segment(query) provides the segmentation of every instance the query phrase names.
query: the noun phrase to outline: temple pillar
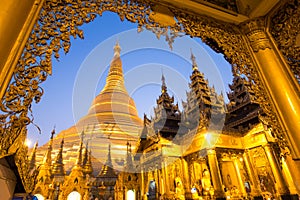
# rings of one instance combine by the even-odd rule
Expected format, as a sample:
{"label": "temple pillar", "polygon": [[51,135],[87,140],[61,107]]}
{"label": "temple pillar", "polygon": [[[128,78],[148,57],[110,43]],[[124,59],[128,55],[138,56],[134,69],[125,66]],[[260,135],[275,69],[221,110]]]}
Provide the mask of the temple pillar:
{"label": "temple pillar", "polygon": [[249,174],[249,178],[251,182],[251,195],[255,197],[261,196],[261,192],[260,187],[258,180],[258,179],[255,174],[253,167],[250,161],[249,155],[249,151],[247,150],[246,149],[243,155],[243,159],[248,173]]}
{"label": "temple pillar", "polygon": [[12,76],[15,67],[23,51],[24,47],[31,32],[34,24],[38,16],[40,10],[43,4],[44,0],[28,0],[24,1],[14,0],[7,1],[0,1],[0,25],[0,42],[1,46],[0,51],[0,72],[1,70],[0,79],[0,98],[2,98],[10,81],[10,77]]}
{"label": "temple pillar", "polygon": [[274,151],[269,144],[263,146],[264,149],[267,157],[270,164],[271,169],[275,179],[275,184],[276,190],[279,195],[284,195],[289,193],[288,189],[282,175],[282,171],[281,171],[275,156],[273,151]]}
{"label": "temple pillar", "polygon": [[189,184],[190,182],[189,178],[190,174],[187,172],[189,172],[188,167],[187,161],[183,158],[181,158],[182,167],[183,177],[183,183],[185,190],[186,188],[186,193],[188,190],[188,193],[191,189],[191,185]]}
{"label": "temple pillar", "polygon": [[165,193],[164,186],[165,182],[164,184],[164,179],[162,174],[163,170],[164,169],[159,169],[161,170],[158,170],[159,179],[160,183],[160,189],[161,193],[160,191],[161,196]]}
{"label": "temple pillar", "polygon": [[141,190],[141,195],[142,197],[145,193],[145,189],[144,191],[145,186],[144,175],[144,169],[142,165],[141,170],[141,175],[140,173],[141,179],[141,188],[140,186]]}
{"label": "temple pillar", "polygon": [[290,155],[286,155],[286,156],[281,158],[282,168],[282,169],[284,176],[286,182],[288,186],[288,188],[291,194],[296,195],[300,195],[300,184],[295,178],[300,176],[299,172],[296,170],[294,164]]}
{"label": "temple pillar", "polygon": [[169,185],[168,172],[167,168],[168,166],[166,161],[164,161],[162,165],[163,168],[162,169],[164,181],[164,185],[166,193],[169,193],[170,189]]}
{"label": "temple pillar", "polygon": [[239,184],[241,194],[244,196],[248,196],[247,195],[244,184],[240,170],[239,163],[239,161],[237,157],[235,156],[234,155],[233,160],[234,166],[237,176]]}
{"label": "temple pillar", "polygon": [[268,96],[273,106],[274,111],[278,117],[279,121],[273,121],[270,123],[279,123],[284,131],[285,135],[290,147],[293,159],[298,159],[298,171],[300,164],[300,136],[299,132],[300,128],[300,100],[299,85],[294,77],[269,33],[267,32],[266,23],[264,18],[257,18],[242,25],[242,29],[246,36],[246,39],[250,45],[253,59],[255,63],[253,64],[257,69],[258,74],[252,74],[252,76],[259,76],[259,79],[266,90]]}
{"label": "temple pillar", "polygon": [[160,188],[160,184],[158,171],[157,167],[157,163],[154,170],[154,178],[156,186],[156,199],[159,199],[160,191],[161,193]]}
{"label": "temple pillar", "polygon": [[217,158],[215,149],[208,149],[207,152],[209,168],[210,168],[210,172],[214,188],[215,192],[215,196],[218,198],[224,198],[225,196],[222,186],[222,181],[219,167]]}

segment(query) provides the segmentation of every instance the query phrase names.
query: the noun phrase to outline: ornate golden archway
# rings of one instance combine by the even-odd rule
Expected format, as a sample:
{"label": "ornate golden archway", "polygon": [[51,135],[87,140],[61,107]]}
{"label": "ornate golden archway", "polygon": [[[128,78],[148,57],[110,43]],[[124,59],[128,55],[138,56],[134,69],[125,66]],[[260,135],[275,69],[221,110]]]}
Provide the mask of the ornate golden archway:
{"label": "ornate golden archway", "polygon": [[[150,0],[96,0],[90,1],[54,0],[32,1],[26,5],[21,5],[28,10],[28,17],[23,27],[16,28],[17,33],[21,29],[21,43],[16,44],[19,49],[12,52],[5,58],[10,62],[4,62],[3,67],[5,74],[5,78],[1,74],[1,97],[3,96],[0,106],[2,111],[0,133],[1,157],[17,152],[21,155],[25,154],[27,149],[20,148],[22,141],[26,136],[26,126],[32,121],[29,117],[32,101],[39,102],[44,90],[39,86],[51,74],[53,57],[58,59],[61,52],[68,53],[71,44],[70,37],[78,37],[83,39],[83,32],[80,28],[84,23],[88,23],[105,11],[111,11],[117,13],[122,20],[127,20],[138,24],[138,30],[147,29],[152,31],[159,36],[163,35],[167,41],[171,45],[175,38],[185,33],[193,37],[198,37],[215,50],[223,54],[225,58],[234,66],[234,73],[244,74],[253,83],[251,89],[256,93],[256,100],[262,107],[266,115],[262,120],[268,128],[272,129],[278,142],[282,148],[283,152],[289,148],[294,159],[300,159],[300,137],[298,133],[300,129],[299,81],[299,21],[296,20],[299,13],[298,1],[274,1],[272,6],[263,13],[252,16],[233,18],[240,15],[236,1],[227,1],[232,6],[220,5],[215,4],[219,1],[199,0],[192,1],[188,4],[177,2],[168,4],[168,0],[158,2]],[[23,156],[17,156],[17,162],[23,177],[23,181],[26,181],[26,164]],[[200,10],[204,5],[214,9],[211,13]],[[226,14],[223,21],[218,10]],[[27,184],[27,191],[31,191],[32,184]],[[11,73],[14,76],[9,83]],[[18,15],[20,19],[24,15]],[[293,33],[290,38],[289,32]],[[0,29],[0,34],[4,32]],[[199,8],[195,2],[199,4]]]}

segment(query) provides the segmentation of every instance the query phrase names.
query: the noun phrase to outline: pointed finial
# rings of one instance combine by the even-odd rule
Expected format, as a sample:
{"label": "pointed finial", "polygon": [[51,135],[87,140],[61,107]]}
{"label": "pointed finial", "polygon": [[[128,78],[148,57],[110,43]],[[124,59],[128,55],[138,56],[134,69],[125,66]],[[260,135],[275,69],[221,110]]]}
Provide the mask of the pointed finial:
{"label": "pointed finial", "polygon": [[79,149],[78,152],[78,156],[76,161],[76,165],[80,165],[81,167],[82,161],[82,144],[81,144]]}
{"label": "pointed finial", "polygon": [[83,142],[85,135],[85,133],[83,129],[80,135],[81,142]]}
{"label": "pointed finial", "polygon": [[54,165],[55,170],[53,170],[57,173],[62,174],[63,172],[63,167],[58,167],[58,165],[62,165],[63,163],[63,153],[64,137],[61,141],[60,148],[55,160]]}
{"label": "pointed finial", "polygon": [[167,91],[167,86],[166,86],[164,74],[162,72],[162,79],[161,77],[162,84],[161,91],[162,93],[166,93]]}
{"label": "pointed finial", "polygon": [[193,71],[198,70],[198,65],[197,67],[196,59],[192,51],[192,49],[190,49],[191,53],[192,66],[193,70]]}
{"label": "pointed finial", "polygon": [[129,143],[128,140],[126,146],[127,144],[127,153],[129,150]]}
{"label": "pointed finial", "polygon": [[61,141],[60,149],[61,148],[63,148],[64,142],[64,136]]}
{"label": "pointed finial", "polygon": [[109,142],[108,148],[108,152],[106,164],[108,166],[112,166],[111,152],[111,145]]}
{"label": "pointed finial", "polygon": [[56,126],[54,124],[53,130],[51,132],[51,138],[49,139],[53,139],[54,133],[55,135],[55,130]]}
{"label": "pointed finial", "polygon": [[82,164],[85,165],[86,165],[88,158],[88,140],[84,149],[83,158]]}
{"label": "pointed finial", "polygon": [[38,145],[38,141],[35,142],[37,143],[35,143],[31,154],[29,160],[29,164],[30,170],[34,169],[36,165],[36,153]]}
{"label": "pointed finial", "polygon": [[114,48],[114,57],[120,57],[120,54],[121,48],[119,44],[119,41],[117,40],[115,45]]}

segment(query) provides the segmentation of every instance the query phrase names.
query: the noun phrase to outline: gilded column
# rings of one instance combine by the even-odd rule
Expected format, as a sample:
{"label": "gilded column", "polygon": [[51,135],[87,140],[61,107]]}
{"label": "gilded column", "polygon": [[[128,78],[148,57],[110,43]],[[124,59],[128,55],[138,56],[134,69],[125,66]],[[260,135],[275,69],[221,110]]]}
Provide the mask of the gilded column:
{"label": "gilded column", "polygon": [[1,46],[0,51],[0,72],[1,70],[0,79],[0,98],[2,98],[6,90],[6,88],[9,83],[15,67],[23,50],[23,49],[35,22],[38,17],[39,12],[43,4],[44,0],[28,0],[24,1],[14,0],[10,0],[8,1],[0,1],[0,25],[0,42]]}
{"label": "gilded column", "polygon": [[161,193],[159,194],[163,195],[165,193],[164,184],[165,186],[163,175],[163,169],[162,168],[157,172],[159,172],[160,186]]}
{"label": "gilded column", "polygon": [[162,164],[162,170],[164,182],[164,186],[163,186],[167,194],[170,190],[169,185],[168,179],[169,180],[167,176],[168,175],[167,170],[167,166],[166,161],[163,161]]}
{"label": "gilded column", "polygon": [[186,189],[186,191],[190,191],[191,189],[191,185],[189,184],[190,182],[189,178],[190,174],[187,172],[189,172],[188,167],[187,161],[183,158],[181,158],[182,167],[183,177],[183,182],[184,186]]}
{"label": "gilded column", "polygon": [[208,149],[207,152],[209,168],[210,168],[210,172],[212,179],[213,184],[215,192],[215,196],[219,197],[223,197],[224,196],[224,192],[222,186],[222,181],[220,171],[216,154],[216,151],[213,149]]}
{"label": "gilded column", "polygon": [[285,176],[285,179],[288,185],[289,190],[291,194],[296,194],[300,195],[300,183],[298,182],[299,181],[293,178],[297,177],[300,177],[300,174],[295,170],[295,166],[293,166],[293,161],[291,161],[291,159],[290,155],[288,155],[284,157],[283,156],[281,161],[282,165],[282,170]]}
{"label": "gilded column", "polygon": [[239,161],[237,157],[235,155],[233,158],[234,165],[237,175],[238,181],[240,186],[240,190],[243,196],[246,196],[246,192],[244,184],[240,170],[239,163]]}
{"label": "gilded column", "polygon": [[279,166],[277,161],[273,152],[273,150],[269,144],[263,146],[264,149],[272,170],[275,180],[276,184],[275,185],[277,192],[280,195],[287,194],[289,193],[283,178],[282,173]]}
{"label": "gilded column", "polygon": [[141,196],[143,196],[145,192],[144,191],[145,184],[144,181],[144,168],[145,167],[141,166],[141,172],[140,177],[141,175],[141,188],[140,186],[141,190]]}
{"label": "gilded column", "polygon": [[157,167],[157,163],[154,170],[154,177],[156,185],[156,197],[158,200],[159,197],[160,192],[161,194],[160,185],[159,176]]}
{"label": "gilded column", "polygon": [[253,76],[259,76],[262,83],[269,95],[272,104],[276,107],[275,111],[279,120],[278,122],[274,121],[271,123],[279,123],[285,132],[287,141],[288,141],[291,148],[291,152],[294,159],[300,159],[300,136],[299,132],[300,128],[300,99],[299,86],[292,74],[281,54],[266,30],[266,23],[264,18],[257,18],[242,25],[242,29],[251,47],[253,57],[255,62],[254,66],[257,67],[258,74],[253,74]]}
{"label": "gilded column", "polygon": [[252,196],[262,196],[260,195],[261,193],[260,186],[258,180],[256,176],[252,165],[249,158],[249,151],[247,150],[246,149],[243,155],[243,158],[247,171],[249,175],[249,178],[251,182],[251,192]]}

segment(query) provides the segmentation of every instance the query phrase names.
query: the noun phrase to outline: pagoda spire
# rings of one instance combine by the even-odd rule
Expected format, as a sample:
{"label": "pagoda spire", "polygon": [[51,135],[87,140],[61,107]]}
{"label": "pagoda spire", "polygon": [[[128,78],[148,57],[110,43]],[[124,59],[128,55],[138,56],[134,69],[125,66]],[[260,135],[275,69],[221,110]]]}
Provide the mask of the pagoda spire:
{"label": "pagoda spire", "polygon": [[119,43],[118,39],[114,47],[114,58],[119,58],[120,56],[121,48],[119,44]]}
{"label": "pagoda spire", "polygon": [[88,158],[88,142],[87,142],[85,147],[83,149],[83,156],[82,163],[83,167],[87,162]]}
{"label": "pagoda spire", "polygon": [[44,157],[43,164],[46,164],[50,166],[52,162],[51,153],[52,152],[53,138],[55,133],[55,129],[53,129],[51,133],[50,141],[49,142],[47,151]]}
{"label": "pagoda spire", "polygon": [[78,150],[78,156],[76,161],[76,165],[78,166],[82,166],[82,155],[83,145],[84,131],[82,131],[81,135],[80,146]]}
{"label": "pagoda spire", "polygon": [[165,78],[163,74],[162,75],[161,82],[162,80],[161,93],[163,94],[167,92],[167,87],[165,82]]}
{"label": "pagoda spire", "polygon": [[60,145],[59,151],[56,158],[54,163],[53,164],[52,173],[55,175],[59,175],[63,176],[64,175],[64,171],[63,156],[63,150],[64,142],[64,138],[63,138]]}
{"label": "pagoda spire", "polygon": [[192,67],[193,71],[194,71],[198,70],[198,66],[196,62],[196,58],[193,53],[191,48],[191,53]]}
{"label": "pagoda spire", "polygon": [[35,168],[36,164],[36,151],[37,153],[38,142],[36,142],[31,153],[29,160],[29,164],[30,170],[33,170]]}
{"label": "pagoda spire", "polygon": [[93,173],[92,160],[91,162],[92,157],[91,150],[90,151],[87,147],[86,152],[87,152],[86,163],[84,163],[84,173],[87,174],[91,175]]}
{"label": "pagoda spire", "polygon": [[98,177],[102,178],[109,177],[115,177],[117,176],[113,168],[113,166],[111,156],[111,145],[109,142],[108,150],[107,159],[104,165],[103,165],[101,170],[98,176]]}
{"label": "pagoda spire", "polygon": [[110,64],[110,67],[108,75],[106,80],[106,84],[104,88],[101,92],[101,93],[112,92],[119,92],[119,91],[127,93],[127,91],[124,84],[124,79],[123,75],[122,62],[120,58],[121,47],[120,46],[118,41],[117,41],[114,47],[114,55]]}
{"label": "pagoda spire", "polygon": [[127,170],[133,169],[134,165],[133,164],[132,154],[131,145],[128,141],[127,143],[127,156],[125,166]]}
{"label": "pagoda spire", "polygon": [[110,167],[112,167],[111,151],[111,145],[109,142],[108,151],[107,160],[105,164],[106,165]]}

